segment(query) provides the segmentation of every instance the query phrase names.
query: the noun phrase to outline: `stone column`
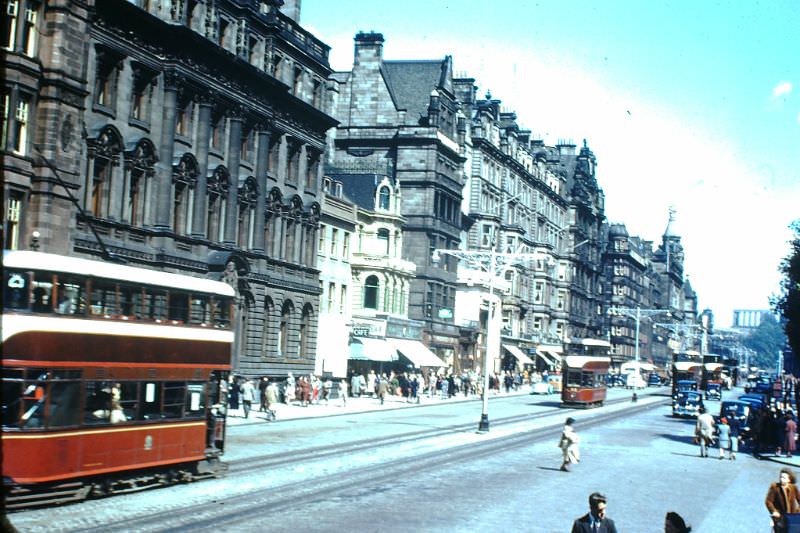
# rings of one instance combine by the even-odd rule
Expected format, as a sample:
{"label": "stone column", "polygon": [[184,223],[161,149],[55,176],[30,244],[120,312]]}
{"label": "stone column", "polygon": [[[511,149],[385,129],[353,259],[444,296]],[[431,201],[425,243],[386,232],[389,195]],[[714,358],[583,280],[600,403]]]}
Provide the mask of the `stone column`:
{"label": "stone column", "polygon": [[229,116],[229,136],[228,153],[226,159],[230,180],[230,187],[228,195],[226,199],[226,213],[223,243],[227,244],[235,244],[237,241],[238,219],[238,205],[239,171],[241,152],[243,117],[242,109],[236,109]]}
{"label": "stone column", "polygon": [[268,154],[271,134],[268,128],[264,125],[259,125],[256,130],[257,134],[256,177],[258,188],[258,195],[255,212],[255,222],[254,229],[255,235],[253,252],[264,252],[266,245],[265,235],[266,197],[268,193],[267,188],[267,174]]}
{"label": "stone column", "polygon": [[173,172],[172,163],[174,152],[174,141],[176,126],[177,97],[180,78],[175,71],[167,70],[164,74],[164,93],[162,115],[162,124],[161,141],[159,149],[160,158],[156,166],[156,181],[155,186],[156,210],[154,221],[155,227],[159,229],[168,229],[170,225],[170,213],[172,206],[172,176]]}
{"label": "stone column", "polygon": [[207,182],[211,116],[213,105],[213,101],[207,94],[198,98],[198,120],[196,142],[196,156],[198,164],[198,174],[194,194],[192,225],[191,236],[196,237],[205,237],[206,229],[207,201]]}

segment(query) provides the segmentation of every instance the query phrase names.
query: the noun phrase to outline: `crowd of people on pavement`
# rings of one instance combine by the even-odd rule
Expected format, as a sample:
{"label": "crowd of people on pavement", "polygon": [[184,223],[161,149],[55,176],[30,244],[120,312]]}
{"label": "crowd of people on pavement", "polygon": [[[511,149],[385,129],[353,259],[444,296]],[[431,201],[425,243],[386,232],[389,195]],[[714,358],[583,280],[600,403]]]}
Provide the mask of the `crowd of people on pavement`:
{"label": "crowd of people on pavement", "polygon": [[[345,406],[348,398],[371,398],[383,404],[389,397],[411,403],[418,403],[423,396],[445,400],[460,395],[466,397],[482,395],[484,384],[480,374],[473,371],[458,373],[433,373],[395,372],[381,373],[371,370],[365,373],[353,371],[348,379],[318,376],[314,374],[295,376],[290,371],[284,380],[276,380],[268,377],[252,378],[231,375],[227,383],[228,415],[249,418],[251,411],[256,408],[270,419],[275,419],[275,405],[282,404],[306,407],[310,405],[328,405],[334,400],[341,406]],[[489,384],[490,393],[499,394],[504,391],[508,393],[519,390],[525,384],[543,379],[541,374],[536,373],[504,371],[490,375]]]}

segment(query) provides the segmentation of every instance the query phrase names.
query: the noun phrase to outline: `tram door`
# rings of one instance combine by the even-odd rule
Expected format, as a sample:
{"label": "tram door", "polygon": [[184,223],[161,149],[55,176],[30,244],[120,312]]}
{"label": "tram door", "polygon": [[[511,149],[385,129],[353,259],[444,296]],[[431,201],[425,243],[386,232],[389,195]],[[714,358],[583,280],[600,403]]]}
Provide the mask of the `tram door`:
{"label": "tram door", "polygon": [[228,371],[211,371],[207,386],[208,394],[207,425],[207,447],[219,450],[220,452],[224,451],[225,436],[226,428],[226,416],[228,405]]}

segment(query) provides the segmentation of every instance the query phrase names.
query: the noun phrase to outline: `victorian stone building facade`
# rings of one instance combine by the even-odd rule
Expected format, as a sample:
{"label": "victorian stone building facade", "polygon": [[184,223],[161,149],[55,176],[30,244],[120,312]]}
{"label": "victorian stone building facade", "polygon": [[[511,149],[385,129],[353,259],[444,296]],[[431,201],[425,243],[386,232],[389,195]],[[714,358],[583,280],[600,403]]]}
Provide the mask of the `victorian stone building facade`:
{"label": "victorian stone building facade", "polygon": [[433,264],[432,251],[437,248],[457,248],[461,226],[462,158],[457,127],[458,103],[454,94],[451,57],[428,61],[387,61],[383,59],[383,35],[376,33],[358,33],[355,38],[355,58],[352,71],[335,73],[332,78],[331,113],[340,123],[329,135],[328,163],[333,168],[345,169],[346,174],[382,175],[398,184],[402,199],[401,213],[404,219],[402,258],[416,264],[416,276],[411,283],[408,307],[409,317],[424,323],[421,334],[425,344],[450,363],[459,348],[459,331],[452,319],[456,288],[455,263]]}
{"label": "victorian stone building facade", "polygon": [[[239,373],[283,375],[290,370],[313,371],[320,290],[315,260],[325,134],[336,122],[323,111],[329,49],[280,10],[281,1],[244,2],[235,0],[154,2],[55,0],[47,2],[18,1],[4,3],[14,15],[12,36],[4,54],[4,127],[3,164],[5,212],[15,214],[4,224],[3,247],[28,247],[34,231],[40,251],[90,257],[113,257],[137,265],[200,276],[217,276],[227,268],[238,295],[237,331],[233,362]],[[293,4],[284,8],[296,14]]]}

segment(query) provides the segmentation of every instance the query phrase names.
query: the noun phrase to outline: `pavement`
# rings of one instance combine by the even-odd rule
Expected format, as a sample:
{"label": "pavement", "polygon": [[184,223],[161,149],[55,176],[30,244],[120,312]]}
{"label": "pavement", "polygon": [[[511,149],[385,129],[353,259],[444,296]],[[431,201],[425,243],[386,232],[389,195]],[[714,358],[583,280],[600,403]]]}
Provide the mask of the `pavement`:
{"label": "pavement", "polygon": [[[298,402],[274,405],[273,409],[276,413],[276,421],[267,422],[266,413],[260,412],[255,407],[246,419],[242,409],[228,411],[227,426],[241,426],[304,419],[345,415],[444,404],[475,402],[480,402],[482,397],[474,395],[466,396],[460,393],[453,397],[444,399],[438,394],[431,396],[424,394],[416,401],[409,402],[398,396],[388,396],[382,405],[379,399],[368,395],[357,397],[348,397],[344,403],[337,397],[327,401],[303,406]],[[770,452],[761,454],[760,458],[800,470],[800,454],[788,457]],[[492,393],[490,398],[530,395],[530,386],[524,386],[517,390],[511,390],[508,394],[503,390],[498,393]],[[622,388],[609,388],[608,399],[629,395],[632,391]],[[665,388],[647,388],[639,391],[639,396],[664,393]],[[551,401],[560,399],[560,392],[549,395],[536,395],[543,400]]]}

